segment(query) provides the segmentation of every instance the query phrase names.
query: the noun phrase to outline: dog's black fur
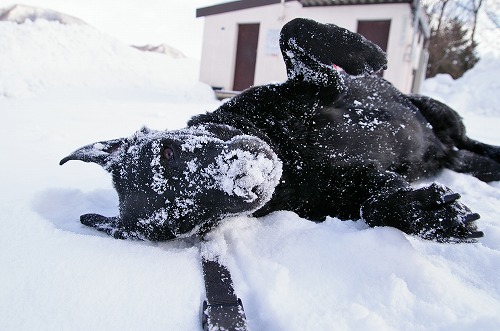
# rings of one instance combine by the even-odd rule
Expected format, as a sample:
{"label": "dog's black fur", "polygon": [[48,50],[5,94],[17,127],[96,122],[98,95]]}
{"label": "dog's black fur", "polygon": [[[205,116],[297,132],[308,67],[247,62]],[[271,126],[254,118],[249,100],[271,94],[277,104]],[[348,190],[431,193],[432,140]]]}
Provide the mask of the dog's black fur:
{"label": "dog's black fur", "polygon": [[[120,139],[86,146],[61,161],[73,159],[99,163],[111,171],[120,200],[120,216],[111,218],[93,214],[82,216],[82,222],[118,237],[132,237],[161,240],[209,230],[224,216],[245,213],[260,216],[278,210],[290,210],[310,220],[320,221],[329,216],[345,219],[364,219],[369,226],[393,226],[409,234],[439,241],[467,241],[482,236],[473,223],[480,217],[458,201],[459,195],[437,184],[414,190],[409,182],[434,175],[444,168],[470,174],[484,181],[500,180],[500,148],[468,139],[458,113],[438,101],[422,96],[402,94],[386,81],[375,76],[366,76],[387,67],[385,55],[379,48],[362,37],[332,24],[323,24],[305,19],[296,19],[283,26],[280,45],[287,68],[288,80],[284,83],[250,88],[221,106],[214,112],[196,116],[190,120],[186,129],[165,133],[142,131],[128,139]],[[263,171],[269,183],[243,185],[243,194],[237,183],[256,164],[247,157],[224,157],[228,168],[239,167],[240,173],[232,179],[229,190],[216,182],[222,177],[210,178],[212,173],[202,169],[211,167],[222,152],[236,149],[243,150],[269,162]],[[195,148],[186,148],[183,144],[194,137],[201,143]],[[159,177],[164,180],[151,185],[151,176]],[[198,162],[194,170],[188,171],[194,158]],[[343,68],[344,72],[333,69],[334,64]],[[269,193],[275,185],[274,195]],[[204,136],[210,142],[202,142]]]}

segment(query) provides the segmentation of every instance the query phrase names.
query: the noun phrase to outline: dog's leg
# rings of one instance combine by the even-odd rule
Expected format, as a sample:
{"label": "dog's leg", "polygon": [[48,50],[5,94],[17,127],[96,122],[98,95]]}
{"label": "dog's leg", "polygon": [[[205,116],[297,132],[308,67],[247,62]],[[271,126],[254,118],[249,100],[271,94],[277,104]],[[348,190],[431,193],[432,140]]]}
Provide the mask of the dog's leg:
{"label": "dog's leg", "polygon": [[500,164],[500,146],[496,146],[487,144],[471,139],[467,137],[464,142],[461,148],[474,153],[488,158]]}
{"label": "dog's leg", "polygon": [[408,99],[417,107],[420,112],[432,127],[432,129],[435,134],[446,147],[450,149],[462,144],[467,137],[465,127],[459,114],[454,110],[443,103],[429,97],[418,95],[407,95]]}
{"label": "dog's leg", "polygon": [[288,79],[298,79],[324,86],[333,83],[335,71],[334,66],[338,66],[351,75],[357,75],[370,74],[386,68],[387,64],[385,53],[377,46],[358,34],[332,24],[323,24],[309,19],[297,18],[285,24],[281,31],[280,46],[287,69]]}
{"label": "dog's leg", "polygon": [[433,131],[443,144],[447,147],[449,156],[449,162],[446,166],[452,170],[459,172],[470,174],[484,181],[493,181],[500,180],[500,147],[486,144],[473,140],[466,136],[466,130],[461,118],[458,113],[446,105],[429,97],[414,95],[407,96],[413,104],[417,107],[428,122],[432,125]]}
{"label": "dog's leg", "polygon": [[103,232],[117,239],[127,239],[144,240],[157,241],[173,239],[172,233],[167,228],[157,224],[143,222],[145,223],[138,222],[132,227],[124,225],[120,217],[107,217],[97,214],[85,214],[80,217],[81,224],[94,228],[99,231]]}
{"label": "dog's leg", "polygon": [[332,201],[354,201],[353,206],[360,206],[360,216],[370,226],[389,226],[397,228],[408,234],[420,236],[425,239],[434,240],[441,242],[458,242],[469,241],[482,236],[482,232],[477,231],[474,221],[478,219],[479,215],[471,212],[467,207],[458,201],[460,196],[444,186],[435,184],[419,189],[412,189],[407,181],[398,174],[388,171],[384,171],[373,164],[368,165],[364,164],[357,165],[351,164],[345,166],[341,178],[337,173],[343,169],[336,167],[333,171],[337,180],[329,185],[337,185],[337,188],[332,188]]}
{"label": "dog's leg", "polygon": [[136,238],[136,236],[132,234],[124,228],[119,217],[107,217],[97,214],[85,214],[80,216],[80,222],[85,225],[94,228],[99,231],[103,232],[117,239],[123,239]]}
{"label": "dog's leg", "polygon": [[447,187],[436,184],[418,189],[402,189],[391,192],[374,195],[363,204],[361,210],[362,217],[369,226],[391,226],[399,229],[408,234],[416,235],[422,238],[442,242],[467,242],[483,236],[482,232],[478,231],[474,222],[479,219],[479,215],[471,212],[469,208],[458,201],[460,195],[453,192]]}
{"label": "dog's leg", "polygon": [[368,75],[387,68],[387,61],[385,53],[379,47],[358,34],[332,24],[324,24],[308,19],[298,18],[289,22],[282,28],[280,38],[280,47],[286,67],[288,80],[286,86],[300,86],[301,92],[311,88],[317,94],[313,97],[319,105],[331,104],[341,98],[347,91],[345,80],[347,76],[339,71],[343,70],[349,75]]}
{"label": "dog's leg", "polygon": [[500,164],[500,146],[489,145],[469,138],[466,134],[466,129],[461,117],[457,112],[445,104],[428,97],[417,95],[408,95],[409,100],[416,106],[425,118],[431,125],[434,132],[444,144],[451,148],[457,148],[461,150],[466,150],[489,158]]}
{"label": "dog's leg", "polygon": [[447,167],[452,170],[457,172],[469,174],[485,182],[498,181],[500,180],[500,164],[491,158],[471,152],[467,150],[459,150],[454,153],[454,156],[451,162]]}

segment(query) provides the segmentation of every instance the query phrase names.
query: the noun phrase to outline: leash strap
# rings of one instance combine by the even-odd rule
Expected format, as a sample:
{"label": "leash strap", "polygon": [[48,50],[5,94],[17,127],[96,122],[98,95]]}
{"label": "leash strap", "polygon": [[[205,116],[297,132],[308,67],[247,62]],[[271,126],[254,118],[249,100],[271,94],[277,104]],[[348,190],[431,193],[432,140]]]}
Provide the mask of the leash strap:
{"label": "leash strap", "polygon": [[209,258],[202,255],[202,264],[207,300],[203,301],[202,316],[202,326],[204,331],[221,330],[248,331],[247,322],[242,303],[235,293],[230,273],[228,269],[225,265],[221,264],[217,257],[213,258]]}

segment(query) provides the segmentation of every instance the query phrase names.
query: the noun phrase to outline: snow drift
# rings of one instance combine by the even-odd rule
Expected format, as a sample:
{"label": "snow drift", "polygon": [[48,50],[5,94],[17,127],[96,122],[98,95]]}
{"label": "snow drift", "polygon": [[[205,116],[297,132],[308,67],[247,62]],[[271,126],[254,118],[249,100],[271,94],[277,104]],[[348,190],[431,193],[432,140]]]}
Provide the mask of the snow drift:
{"label": "snow drift", "polygon": [[[200,330],[200,305],[205,295],[197,246],[186,239],[160,243],[115,240],[81,225],[78,216],[90,211],[110,216],[117,214],[117,200],[108,175],[100,167],[77,163],[61,168],[57,162],[67,153],[88,142],[128,135],[144,125],[160,129],[181,129],[191,115],[218,107],[209,88],[197,82],[197,67],[192,61],[167,59],[164,55],[144,53],[119,43],[89,27],[37,20],[20,24],[0,22],[0,128],[3,138],[1,143],[0,256],[0,329],[8,330]],[[482,216],[477,225],[486,235],[476,244],[443,245],[417,239],[390,228],[368,228],[363,222],[332,219],[318,225],[285,210],[258,219],[245,217],[231,218],[211,234],[212,243],[223,253],[232,273],[236,291],[243,301],[251,329],[260,330],[500,330],[500,228],[500,182],[486,184],[470,176],[446,171],[435,179],[462,194],[462,201]],[[464,117],[471,137],[500,144],[500,115],[495,109],[499,90],[492,77],[500,68],[499,58],[488,61],[482,60],[475,69],[456,82],[434,81],[432,90],[443,100],[455,106]]]}
{"label": "snow drift", "polygon": [[34,21],[41,19],[54,22],[58,22],[62,24],[68,24],[85,25],[85,22],[75,17],[52,10],[48,9],[34,7],[16,4],[9,7],[4,8],[0,8],[0,21],[8,21],[17,23],[21,24],[26,22],[27,20]]}
{"label": "snow drift", "polygon": [[[16,21],[24,21],[23,25],[8,21],[0,23],[0,71],[2,75],[0,82],[0,96],[12,97],[31,96],[49,93],[59,88],[92,90],[102,94],[108,91],[118,91],[124,95],[147,93],[151,95],[168,95],[171,100],[183,100],[187,99],[208,100],[214,98],[210,87],[197,82],[198,66],[196,61],[186,58],[173,61],[171,57],[151,52],[143,52],[133,47],[125,45],[85,24],[62,24],[58,21],[67,21],[61,13],[56,21],[47,21],[46,17],[54,17],[54,13],[31,7],[20,7],[25,9],[26,15],[17,14],[11,18]],[[27,21],[22,17],[31,17]]]}
{"label": "snow drift", "polygon": [[153,52],[167,55],[168,56],[175,59],[184,58],[186,57],[183,53],[176,49],[168,45],[164,44],[159,44],[161,45],[151,45],[135,46],[131,46],[142,51]]}
{"label": "snow drift", "polygon": [[498,63],[500,55],[496,56],[490,53],[483,55],[479,62],[475,65],[473,70],[468,71],[460,78],[455,81],[448,74],[440,74],[435,77],[425,81],[423,87],[423,93],[440,100],[446,101],[448,105],[464,114],[472,114],[490,116],[500,116],[500,98],[493,98],[494,95],[498,95],[500,88],[500,67]]}

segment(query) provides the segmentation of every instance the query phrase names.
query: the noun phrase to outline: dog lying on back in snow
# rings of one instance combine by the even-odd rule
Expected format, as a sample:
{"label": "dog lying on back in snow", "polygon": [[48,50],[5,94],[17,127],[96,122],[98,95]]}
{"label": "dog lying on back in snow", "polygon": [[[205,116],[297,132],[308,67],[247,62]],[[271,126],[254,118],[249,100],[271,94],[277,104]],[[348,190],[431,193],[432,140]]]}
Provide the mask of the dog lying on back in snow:
{"label": "dog lying on back in snow", "polygon": [[[484,181],[500,180],[500,148],[468,139],[458,113],[438,101],[422,96],[402,94],[383,79],[369,75],[386,67],[386,58],[381,49],[359,35],[332,24],[322,24],[308,19],[295,19],[284,26],[281,32],[280,47],[287,67],[287,82],[249,88],[212,112],[196,116],[189,121],[187,128],[175,131],[152,131],[144,128],[128,138],[99,142],[80,148],[61,161],[78,160],[100,164],[111,173],[119,198],[119,216],[107,217],[95,214],[81,215],[81,222],[118,238],[134,238],[152,240],[164,240],[207,232],[226,216],[244,214],[259,216],[278,210],[289,210],[313,221],[323,221],[327,215],[344,219],[362,219],[370,226],[391,226],[413,235],[442,242],[472,241],[483,235],[473,223],[480,217],[458,201],[459,195],[438,183],[415,190],[409,182],[435,175],[444,168],[472,175]],[[334,69],[334,64],[342,68],[343,72]]]}

